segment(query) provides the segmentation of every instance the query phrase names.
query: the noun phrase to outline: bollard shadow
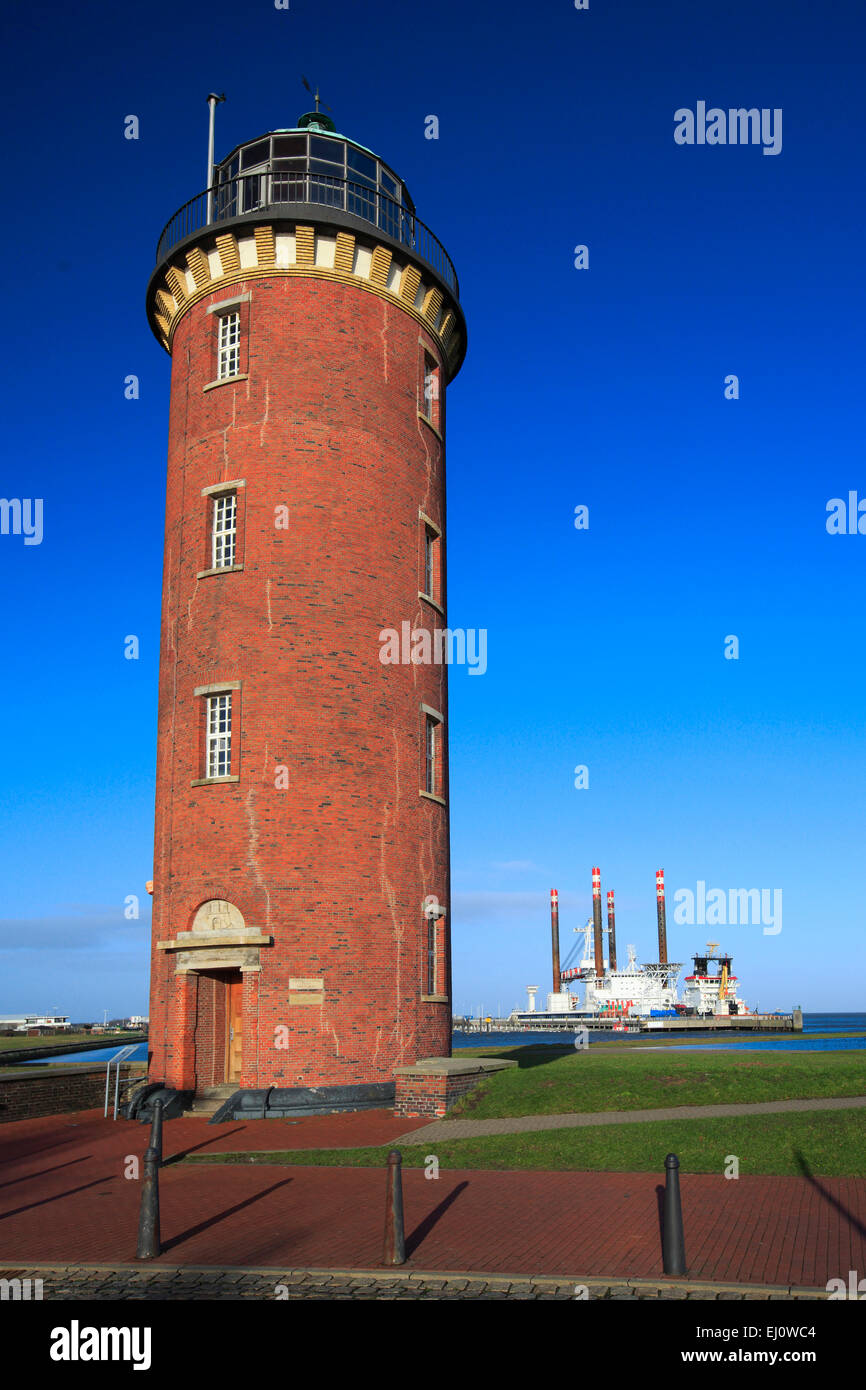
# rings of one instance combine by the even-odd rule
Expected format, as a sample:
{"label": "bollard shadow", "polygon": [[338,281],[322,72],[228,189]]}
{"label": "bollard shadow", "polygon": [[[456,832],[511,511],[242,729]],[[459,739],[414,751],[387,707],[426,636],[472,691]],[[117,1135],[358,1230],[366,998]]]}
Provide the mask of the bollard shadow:
{"label": "bollard shadow", "polygon": [[866,1225],[861,1221],[823,1186],[821,1182],[814,1176],[804,1154],[798,1149],[794,1149],[795,1160],[802,1175],[811,1186],[816,1190],[826,1203],[840,1213],[849,1225],[859,1232],[861,1236],[866,1237]]}
{"label": "bollard shadow", "polygon": [[658,1184],[655,1189],[657,1201],[659,1232],[659,1248],[663,1256],[664,1244],[664,1210],[665,1188],[663,1184]]}
{"label": "bollard shadow", "polygon": [[161,1166],[166,1167],[173,1163],[180,1161],[188,1155],[205,1148],[223,1138],[228,1137],[235,1133],[242,1132],[245,1126],[239,1125],[234,1129],[222,1134],[213,1136],[197,1145],[190,1145],[162,1160]]}
{"label": "bollard shadow", "polygon": [[465,1180],[460,1182],[416,1228],[411,1234],[406,1237],[405,1246],[407,1260],[427,1237],[447,1210],[470,1184]]}
{"label": "bollard shadow", "polygon": [[266,1196],[291,1183],[294,1179],[286,1178],[221,1212],[209,1219],[187,1229],[171,1239],[161,1241],[161,1253],[164,1254],[198,1234],[210,1229],[231,1216],[255,1204]]}
{"label": "bollard shadow", "polygon": [[79,1193],[104,1183],[116,1181],[115,1176],[107,1176],[54,1195],[26,1204],[15,1209],[0,1213],[0,1221],[16,1215]]}
{"label": "bollard shadow", "polygon": [[94,1156],[89,1154],[64,1163],[58,1164],[51,1167],[33,1172],[29,1172],[20,1177],[0,1183],[0,1189],[23,1182],[31,1181],[37,1178],[66,1167],[91,1159]]}

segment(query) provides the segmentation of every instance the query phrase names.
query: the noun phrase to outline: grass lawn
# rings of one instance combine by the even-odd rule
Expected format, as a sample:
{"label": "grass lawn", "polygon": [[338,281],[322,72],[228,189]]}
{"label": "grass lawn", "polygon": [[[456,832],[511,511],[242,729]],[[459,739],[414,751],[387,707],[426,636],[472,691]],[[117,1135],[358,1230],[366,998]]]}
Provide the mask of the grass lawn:
{"label": "grass lawn", "polygon": [[[856,1110],[689,1121],[657,1122],[456,1140],[446,1143],[400,1146],[404,1166],[422,1167],[428,1154],[435,1154],[442,1169],[653,1171],[662,1179],[665,1154],[676,1152],[684,1173],[723,1173],[728,1154],[739,1157],[739,1175],[866,1176],[866,1110]],[[389,1145],[379,1147],[344,1150],[299,1150],[280,1152],[189,1156],[184,1162],[209,1164],[242,1163],[327,1166],[384,1167]]]}
{"label": "grass lawn", "polygon": [[449,1112],[449,1118],[499,1118],[529,1115],[660,1108],[700,1104],[725,1104],[866,1094],[866,1060],[861,1052],[807,1053],[779,1052],[679,1052],[671,1054],[617,1046],[601,1050],[596,1044],[583,1051],[544,1044],[516,1048],[478,1049],[478,1055],[516,1059],[519,1066],[491,1075]]}

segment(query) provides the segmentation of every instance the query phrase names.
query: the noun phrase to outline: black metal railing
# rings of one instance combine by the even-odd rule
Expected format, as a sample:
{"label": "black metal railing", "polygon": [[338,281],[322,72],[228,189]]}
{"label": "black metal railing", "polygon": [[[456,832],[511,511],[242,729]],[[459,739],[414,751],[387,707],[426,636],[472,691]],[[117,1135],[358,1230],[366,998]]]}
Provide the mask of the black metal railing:
{"label": "black metal railing", "polygon": [[261,211],[301,204],[318,204],[351,214],[375,226],[390,238],[404,245],[429,265],[458,297],[459,291],[457,276],[450,258],[439,240],[413,212],[376,187],[337,176],[307,171],[264,171],[237,176],[198,194],[179,209],[165,226],[158,242],[156,260],[158,266],[176,246],[195,233],[212,226]]}

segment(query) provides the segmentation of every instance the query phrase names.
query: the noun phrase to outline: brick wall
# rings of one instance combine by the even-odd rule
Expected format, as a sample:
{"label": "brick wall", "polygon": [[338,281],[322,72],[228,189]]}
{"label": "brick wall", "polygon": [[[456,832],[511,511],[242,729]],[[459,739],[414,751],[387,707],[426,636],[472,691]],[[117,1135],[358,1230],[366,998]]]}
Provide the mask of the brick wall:
{"label": "brick wall", "polygon": [[398,1117],[442,1117],[463,1095],[477,1087],[484,1078],[484,1074],[479,1072],[449,1076],[433,1076],[421,1073],[397,1076],[394,1113]]}
{"label": "brick wall", "polygon": [[[437,344],[409,313],[352,285],[301,277],[243,280],[189,308],[173,342],[160,676],[150,1021],[151,1078],[185,1089],[223,1079],[218,1046],[208,1053],[204,983],[174,975],[176,958],[155,943],[187,930],[201,902],[220,897],[238,906],[248,926],[275,938],[261,953],[261,974],[246,974],[242,1086],[352,1084],[390,1079],[395,1066],[450,1051],[448,807],[420,796],[422,702],[447,715],[447,666],[380,663],[379,631],[406,623],[433,632],[446,621],[417,595],[422,586],[419,508],[445,533],[444,447],[419,414],[425,352],[439,362]],[[233,783],[200,786],[203,706],[193,689],[225,680],[241,680],[233,731]],[[195,578],[205,556],[211,504],[201,488],[243,478],[242,571]],[[202,390],[216,376],[210,303],[249,291],[248,380]],[[435,894],[447,913],[439,924],[437,1000],[426,1000],[424,898]],[[319,1000],[292,1003],[291,977],[323,979]],[[289,789],[275,788],[276,768],[288,767]],[[274,526],[277,507],[288,507],[288,530]],[[443,790],[447,798],[447,722],[443,742]]]}
{"label": "brick wall", "polygon": [[[71,1069],[64,1073],[5,1076],[0,1072],[0,1123],[104,1107],[105,1097],[105,1065],[95,1068]],[[140,1073],[141,1067],[121,1066],[122,1076]],[[114,1076],[113,1072],[109,1099],[113,1114]]]}

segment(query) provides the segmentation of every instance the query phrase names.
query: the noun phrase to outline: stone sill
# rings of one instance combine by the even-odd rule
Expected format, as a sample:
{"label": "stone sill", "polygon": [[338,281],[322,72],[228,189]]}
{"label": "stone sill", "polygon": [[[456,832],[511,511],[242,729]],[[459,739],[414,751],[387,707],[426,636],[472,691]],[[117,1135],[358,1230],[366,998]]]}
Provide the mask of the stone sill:
{"label": "stone sill", "polygon": [[443,806],[448,805],[445,799],[437,795],[419,789],[419,795],[424,798],[435,802]]}
{"label": "stone sill", "polygon": [[429,605],[439,613],[444,619],[445,615],[445,610],[436,599],[422,591],[418,591],[418,598]]}
{"label": "stone sill", "polygon": [[237,783],[241,780],[239,774],[215,778],[203,778],[193,780],[190,785],[196,787],[210,785],[220,785],[233,783]]}
{"label": "stone sill", "polygon": [[420,997],[422,1002],[443,1003],[448,1003],[449,1001],[448,996],[437,994],[424,994]]}
{"label": "stone sill", "polygon": [[417,412],[418,417],[434,434],[442,443],[444,443],[444,439],[438,428],[433,423],[427,415],[420,411]]}
{"label": "stone sill", "polygon": [[211,576],[243,571],[244,564],[205,569],[196,573],[196,578],[199,579]]}
{"label": "stone sill", "polygon": [[218,387],[234,384],[248,379],[248,373],[243,373],[237,375],[215,380],[207,384],[202,388],[205,393]]}

